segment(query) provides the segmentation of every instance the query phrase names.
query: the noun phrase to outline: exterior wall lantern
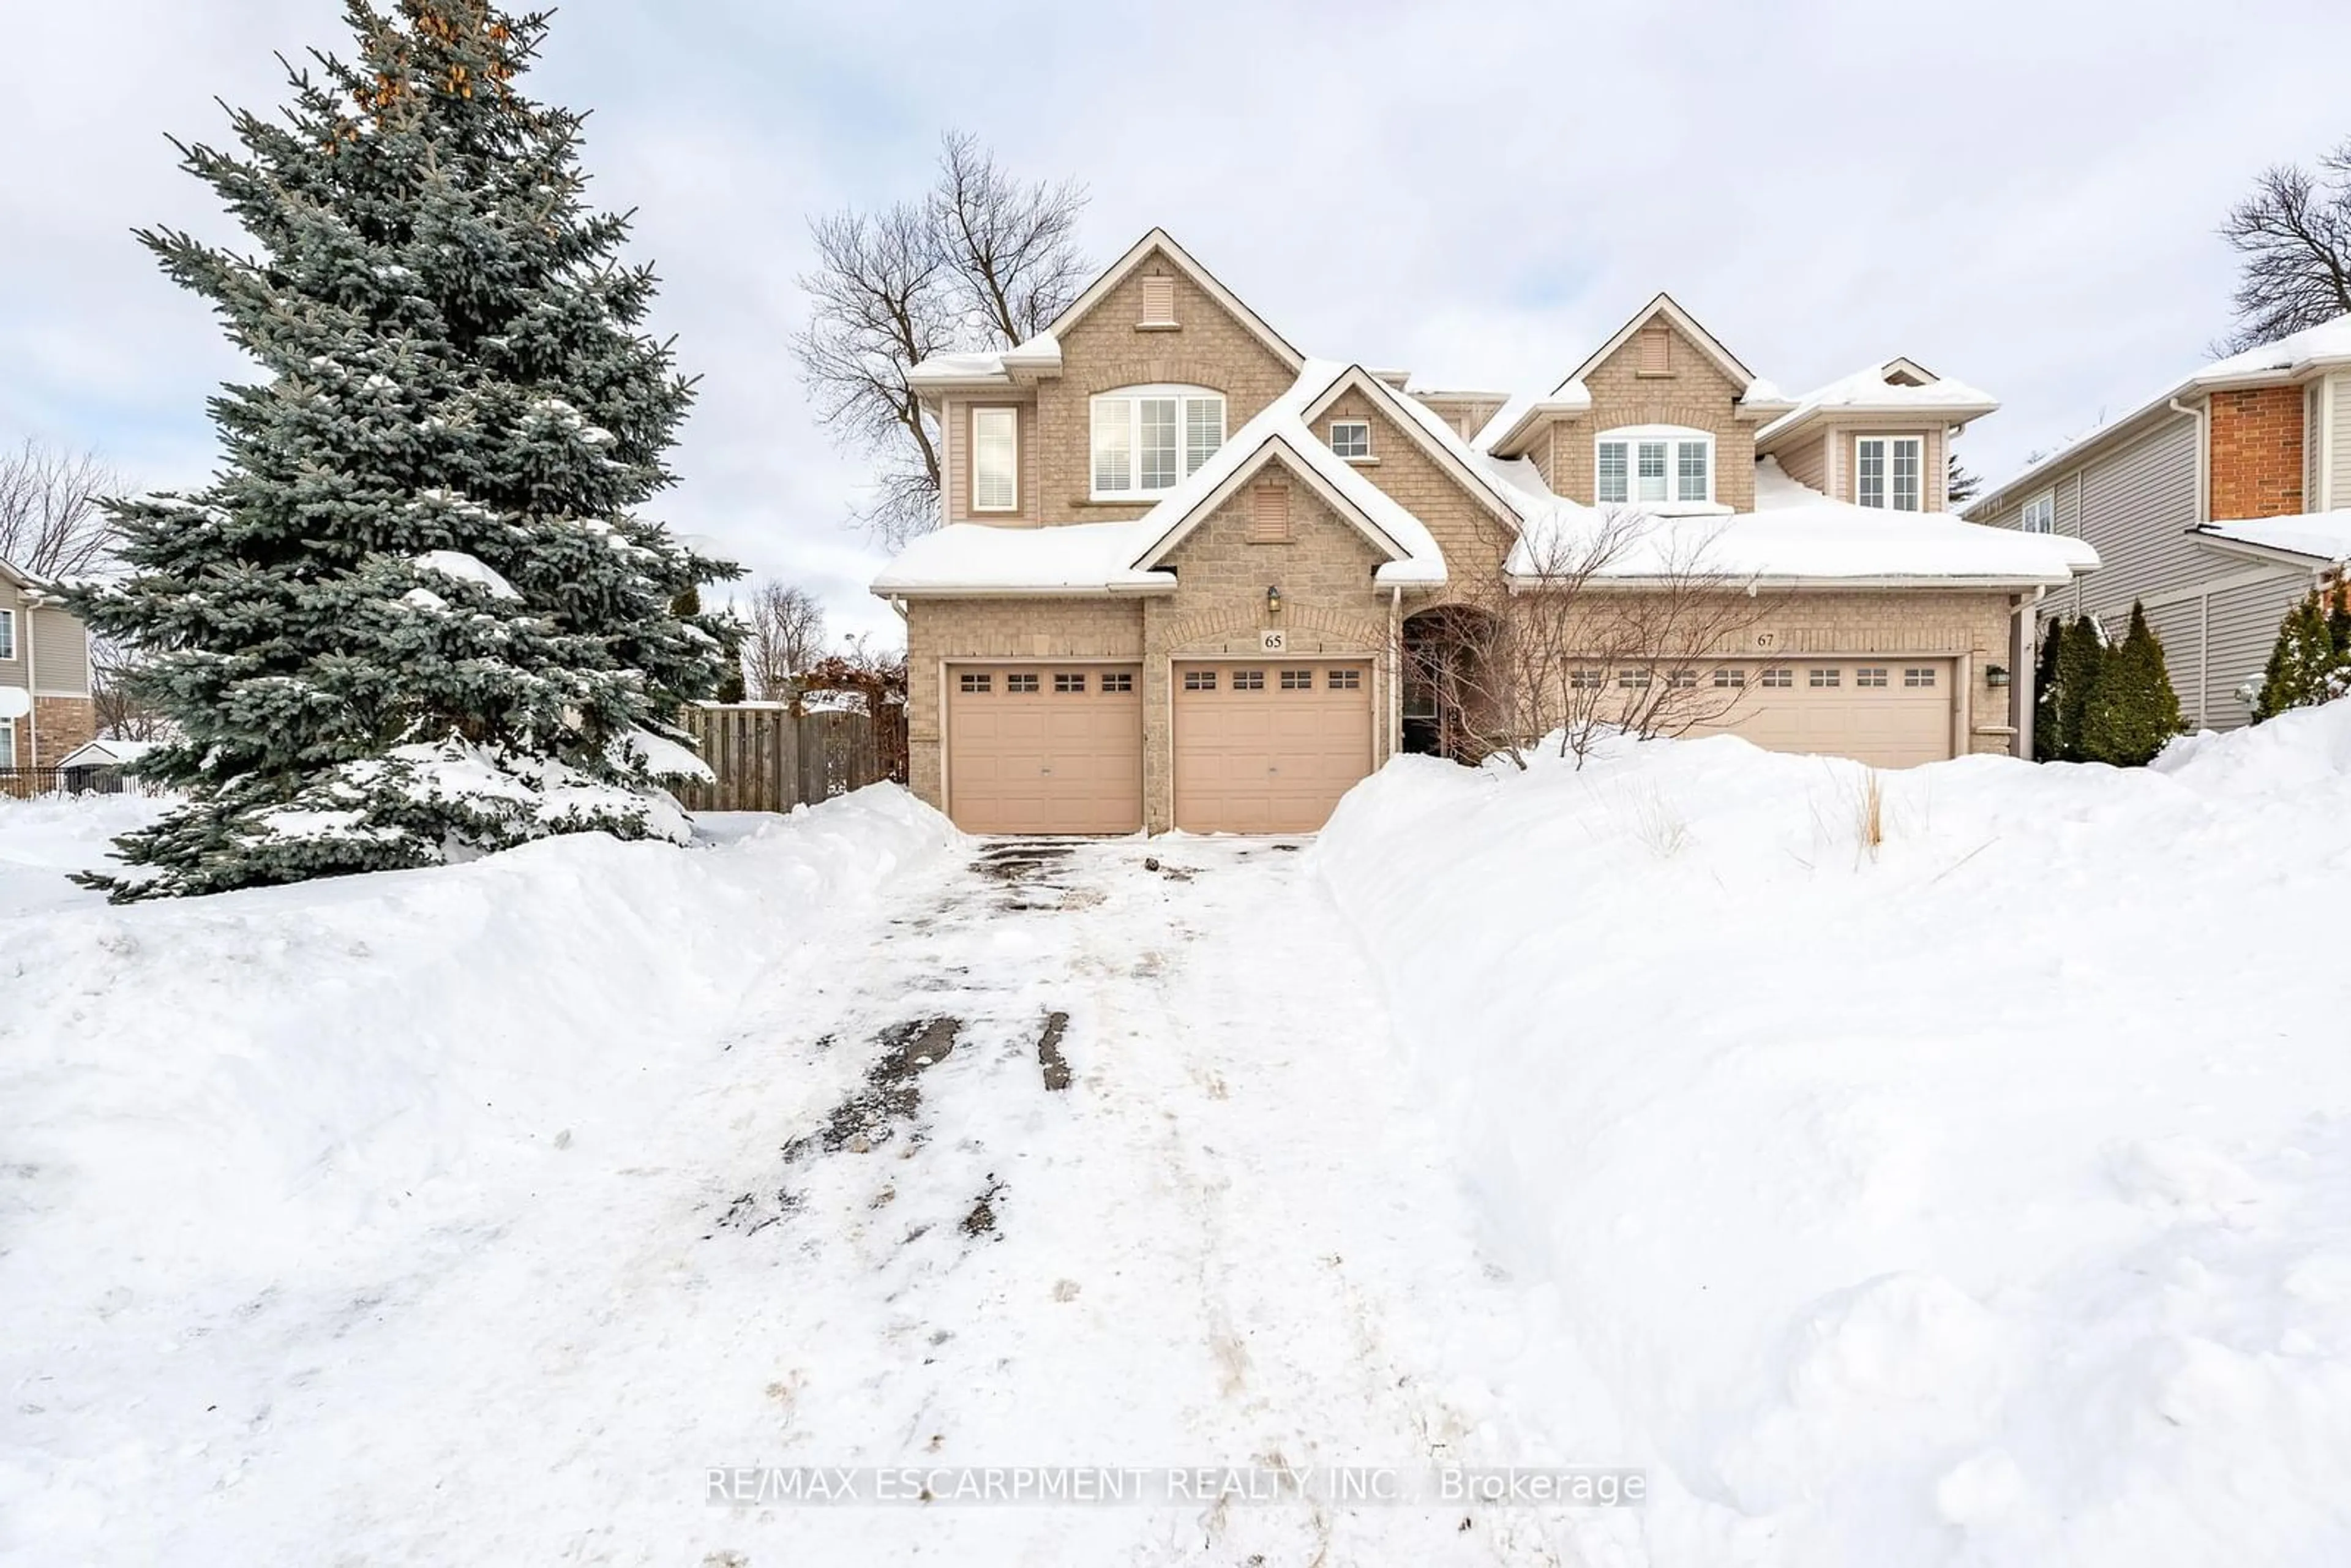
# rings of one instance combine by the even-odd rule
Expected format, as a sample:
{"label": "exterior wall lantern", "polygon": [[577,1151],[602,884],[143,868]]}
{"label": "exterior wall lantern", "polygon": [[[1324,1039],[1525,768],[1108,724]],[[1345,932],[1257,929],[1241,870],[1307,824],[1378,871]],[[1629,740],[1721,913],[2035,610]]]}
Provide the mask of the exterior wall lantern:
{"label": "exterior wall lantern", "polygon": [[1282,606],[1280,592],[1278,586],[1269,586],[1266,591],[1267,612],[1269,615],[1279,615]]}
{"label": "exterior wall lantern", "polygon": [[1987,685],[1993,688],[2005,688],[2010,686],[2011,678],[2010,670],[2004,665],[1991,664],[1987,666],[1985,673]]}

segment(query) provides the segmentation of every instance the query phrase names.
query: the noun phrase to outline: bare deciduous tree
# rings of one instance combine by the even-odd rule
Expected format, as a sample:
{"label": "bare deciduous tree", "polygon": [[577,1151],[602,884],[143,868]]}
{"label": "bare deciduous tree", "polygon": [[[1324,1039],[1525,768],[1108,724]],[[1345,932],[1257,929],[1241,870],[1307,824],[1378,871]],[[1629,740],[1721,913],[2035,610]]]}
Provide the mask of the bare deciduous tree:
{"label": "bare deciduous tree", "polygon": [[1639,739],[1678,736],[1728,719],[1748,695],[1746,685],[1716,685],[1715,665],[1740,651],[1770,606],[1746,581],[1710,567],[1712,534],[1665,527],[1635,511],[1613,509],[1561,528],[1531,529],[1521,538],[1507,577],[1498,575],[1437,612],[1435,632],[1406,646],[1415,677],[1434,690],[1443,750],[1470,758],[1500,754],[1522,768],[1548,737],[1580,766],[1603,735],[1622,734]]}
{"label": "bare deciduous tree", "polygon": [[952,131],[945,137],[936,182],[926,197],[869,213],[850,209],[811,221],[819,265],[798,280],[814,300],[810,319],[790,345],[820,416],[844,445],[872,454],[877,461],[874,497],[861,510],[862,519],[887,542],[898,543],[935,524],[941,477],[939,442],[907,377],[912,366],[938,352],[1008,347],[1040,331],[1076,296],[1086,267],[1074,244],[1075,225],[1088,197],[1077,183],[1024,183],[1007,173],[975,137]]}
{"label": "bare deciduous tree", "polygon": [[778,701],[786,699],[792,678],[812,667],[824,654],[824,614],[820,603],[804,589],[770,580],[757,585],[748,608],[747,632],[743,645],[747,695],[755,701]]}
{"label": "bare deciduous tree", "polygon": [[115,530],[101,500],[120,487],[119,478],[91,454],[68,454],[28,439],[17,450],[0,458],[0,558],[36,578],[68,578],[86,574],[103,563],[111,552]]}
{"label": "bare deciduous tree", "polygon": [[1076,296],[1085,279],[1085,264],[1075,245],[1075,226],[1089,197],[1077,182],[1024,183],[1004,171],[988,150],[969,133],[950,131],[944,139],[939,177],[928,204],[946,267],[955,280],[958,315],[984,319],[989,336],[1005,346],[1026,340],[1045,329]]}
{"label": "bare deciduous tree", "polygon": [[2351,311],[2351,140],[2321,157],[2316,174],[2298,164],[2281,164],[2262,172],[2252,193],[2231,209],[2219,232],[2244,259],[2231,300],[2238,325],[2220,347],[2230,352],[2261,345]]}
{"label": "bare deciduous tree", "polygon": [[131,741],[150,741],[166,738],[172,730],[169,721],[158,710],[134,695],[131,677],[144,660],[137,647],[119,640],[93,635],[90,639],[91,693],[98,733],[100,737]]}

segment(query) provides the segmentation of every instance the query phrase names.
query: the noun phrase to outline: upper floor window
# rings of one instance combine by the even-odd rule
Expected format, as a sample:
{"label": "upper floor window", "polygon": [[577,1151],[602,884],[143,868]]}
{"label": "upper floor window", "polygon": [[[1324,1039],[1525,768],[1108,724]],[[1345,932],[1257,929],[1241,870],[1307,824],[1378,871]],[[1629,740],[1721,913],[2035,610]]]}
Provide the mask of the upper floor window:
{"label": "upper floor window", "polygon": [[972,508],[976,511],[1010,511],[1018,508],[1018,452],[1016,411],[1008,408],[984,408],[972,411]]}
{"label": "upper floor window", "polygon": [[1120,498],[1165,491],[1197,468],[1224,443],[1226,401],[1220,393],[1191,387],[1135,387],[1100,395],[1092,403],[1092,492],[1097,498]]}
{"label": "upper floor window", "polygon": [[2054,514],[2054,493],[2053,489],[2033,496],[2024,503],[2020,526],[2024,532],[2046,534],[2053,532]]}
{"label": "upper floor window", "polygon": [[14,610],[0,609],[0,661],[9,661],[16,658],[16,613]]}
{"label": "upper floor window", "polygon": [[1712,436],[1703,432],[1677,427],[1627,427],[1602,434],[1597,442],[1595,499],[1600,505],[1654,505],[1704,504],[1712,502]]}
{"label": "upper floor window", "polygon": [[1334,454],[1342,458],[1357,459],[1367,458],[1370,455],[1370,423],[1366,421],[1334,421],[1330,427],[1330,445]]}
{"label": "upper floor window", "polygon": [[1864,436],[1855,441],[1855,500],[1864,507],[1918,512],[1922,507],[1923,438],[1917,436]]}

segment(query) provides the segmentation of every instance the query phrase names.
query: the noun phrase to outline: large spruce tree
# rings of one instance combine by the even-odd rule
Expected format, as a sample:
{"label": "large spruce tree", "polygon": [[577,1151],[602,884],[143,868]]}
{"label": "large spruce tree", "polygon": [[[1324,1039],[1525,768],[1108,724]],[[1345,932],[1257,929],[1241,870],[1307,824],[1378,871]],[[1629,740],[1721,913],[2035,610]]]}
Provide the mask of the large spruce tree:
{"label": "large spruce tree", "polygon": [[280,119],[234,112],[235,152],[183,145],[184,167],[213,187],[251,239],[249,255],[163,230],[139,235],[174,279],[209,301],[257,373],[211,400],[225,462],[207,489],[119,505],[129,579],[71,596],[92,629],[149,650],[138,693],[175,719],[180,737],[141,769],[188,797],[157,824],[117,841],[130,873],[86,879],[122,901],[423,864],[568,831],[678,837],[684,824],[657,779],[695,766],[674,743],[678,706],[710,691],[733,662],[731,622],[672,606],[697,585],[737,571],[694,552],[637,510],[674,480],[664,462],[692,395],[666,345],[643,332],[655,278],[620,259],[628,220],[588,205],[579,159],[581,115],[527,99],[517,87],[547,29],[542,16],[509,16],[479,0],[399,0],[393,14],[346,0],[358,55],[289,71],[292,100]]}

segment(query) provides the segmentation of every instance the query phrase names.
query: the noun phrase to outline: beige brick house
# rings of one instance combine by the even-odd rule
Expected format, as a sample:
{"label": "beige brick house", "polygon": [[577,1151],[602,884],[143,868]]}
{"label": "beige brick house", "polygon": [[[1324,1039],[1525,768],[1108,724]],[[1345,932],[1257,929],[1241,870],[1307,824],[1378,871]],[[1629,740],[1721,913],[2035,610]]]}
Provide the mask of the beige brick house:
{"label": "beige brick house", "polygon": [[41,602],[37,580],[0,559],[0,770],[54,767],[60,758],[96,737],[87,632],[79,621],[54,604]]}
{"label": "beige brick house", "polygon": [[[872,585],[906,617],[913,788],[969,830],[987,831],[1311,831],[1348,788],[1398,750],[1426,747],[1409,647],[1437,612],[1498,592],[1541,591],[1523,561],[1535,534],[1627,515],[1705,530],[1740,591],[1770,595],[1760,619],[1690,675],[1748,693],[1729,727],[1770,747],[1849,753],[1891,766],[2015,747],[2010,681],[2022,605],[2095,561],[2078,543],[1975,529],[1941,515],[1944,443],[1994,405],[1987,396],[1897,359],[1793,400],[1757,378],[1673,300],[1660,294],[1543,398],[1410,390],[1407,375],[1307,358],[1163,231],[1152,231],[1113,264],[1040,336],[1000,353],[940,355],[912,376],[941,428],[943,527],[909,546]],[[1611,566],[1607,591],[1639,594],[1655,585],[1637,552]]]}

